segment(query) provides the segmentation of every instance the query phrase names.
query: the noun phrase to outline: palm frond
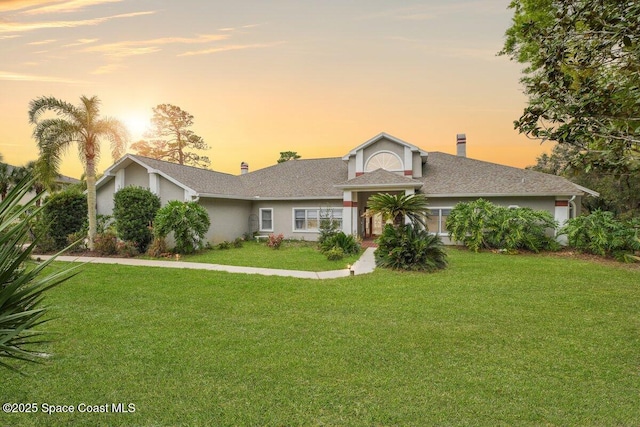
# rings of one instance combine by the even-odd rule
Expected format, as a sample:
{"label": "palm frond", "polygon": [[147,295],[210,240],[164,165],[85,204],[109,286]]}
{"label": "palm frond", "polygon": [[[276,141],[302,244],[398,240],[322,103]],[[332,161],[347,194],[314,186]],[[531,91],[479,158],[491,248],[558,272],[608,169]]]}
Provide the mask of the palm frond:
{"label": "palm frond", "polygon": [[[28,237],[28,224],[39,212],[39,208],[34,208],[41,195],[37,195],[22,206],[19,203],[34,181],[29,177],[18,184],[0,204],[0,359],[36,361],[44,354],[36,348],[45,341],[40,338],[44,332],[35,329],[48,320],[44,316],[47,309],[41,306],[44,294],[48,289],[58,285],[74,275],[73,269],[55,272],[46,276],[43,271],[53,259],[30,268],[25,268],[36,241],[24,247]],[[4,361],[0,360],[0,366],[17,371],[17,368]]]}
{"label": "palm frond", "polygon": [[110,117],[106,117],[96,123],[95,131],[97,135],[104,136],[109,140],[110,144],[112,159],[115,161],[119,159],[125,153],[127,144],[130,138],[129,132],[124,124],[120,120]]}
{"label": "palm frond", "polygon": [[37,124],[41,115],[48,111],[53,111],[59,115],[69,117],[75,117],[77,114],[77,108],[72,104],[53,97],[42,97],[34,99],[30,102],[28,115],[30,124]]}

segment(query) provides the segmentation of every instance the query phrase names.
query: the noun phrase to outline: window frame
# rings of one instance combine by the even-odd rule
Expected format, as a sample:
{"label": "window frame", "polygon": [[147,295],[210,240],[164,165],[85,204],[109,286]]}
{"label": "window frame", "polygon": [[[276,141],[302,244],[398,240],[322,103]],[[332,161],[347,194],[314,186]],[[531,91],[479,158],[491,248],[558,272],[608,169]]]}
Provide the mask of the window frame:
{"label": "window frame", "polygon": [[389,154],[396,158],[399,163],[400,167],[399,169],[382,169],[384,170],[395,173],[401,172],[404,173],[405,168],[403,160],[401,159],[399,155],[391,151],[387,150],[381,150],[376,152],[369,156],[364,165],[363,169],[364,173],[369,173],[375,170],[369,170],[368,166],[372,159],[377,156],[383,154]]}
{"label": "window frame", "polygon": [[453,207],[445,206],[440,207],[428,207],[429,213],[432,218],[437,216],[433,214],[437,211],[438,224],[438,228],[437,232],[430,230],[429,231],[430,234],[434,234],[440,236],[448,236],[450,233],[442,231],[443,227],[443,223],[442,210],[449,210],[449,211],[453,210]]}
{"label": "window frame", "polygon": [[[292,207],[292,232],[299,233],[320,233],[320,221],[326,217],[322,215],[323,211],[329,211],[333,212],[340,211],[341,213],[339,230],[343,230],[344,207],[329,207],[325,208],[321,207]],[[308,211],[317,211],[317,218],[311,218],[318,221],[318,228],[308,228],[308,219],[309,221]],[[305,211],[304,220],[305,228],[296,228],[296,222],[300,219],[296,217],[296,211]]]}
{"label": "window frame", "polygon": [[[272,208],[259,208],[259,231],[262,232],[273,232],[274,230],[274,209]],[[270,211],[271,215],[270,222],[271,220],[271,228],[264,228],[263,225],[263,212],[267,212],[265,211]]]}

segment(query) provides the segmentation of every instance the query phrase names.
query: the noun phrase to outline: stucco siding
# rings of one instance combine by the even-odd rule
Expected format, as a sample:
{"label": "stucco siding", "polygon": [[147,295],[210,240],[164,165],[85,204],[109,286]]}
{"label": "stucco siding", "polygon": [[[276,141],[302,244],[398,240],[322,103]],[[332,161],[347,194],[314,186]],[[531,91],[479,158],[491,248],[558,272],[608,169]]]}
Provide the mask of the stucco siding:
{"label": "stucco siding", "polygon": [[381,151],[386,151],[391,152],[395,154],[403,161],[404,157],[404,147],[396,143],[385,138],[383,138],[378,141],[364,148],[364,162],[365,166],[370,157],[374,154]]}
{"label": "stucco siding", "polygon": [[184,189],[163,177],[159,177],[159,196],[161,200],[161,203],[163,206],[168,202],[172,200],[185,201],[185,196]]}
{"label": "stucco siding", "polygon": [[298,208],[302,209],[307,208],[307,209],[318,208],[322,210],[343,209],[342,200],[329,201],[325,200],[321,201],[304,200],[298,201],[262,201],[253,203],[252,214],[258,218],[258,227],[260,219],[260,209],[273,209],[273,231],[259,231],[258,234],[263,235],[274,233],[278,234],[282,233],[286,239],[294,239],[316,241],[318,237],[318,231],[298,231],[294,230],[294,209]]}
{"label": "stucco siding", "polygon": [[206,239],[213,244],[215,244],[225,240],[230,241],[242,236],[249,231],[249,217],[251,213],[251,201],[223,199],[203,198],[199,202],[208,212],[211,224]]}
{"label": "stucco siding", "polygon": [[112,215],[114,206],[114,202],[113,197],[114,196],[115,184],[113,179],[110,180],[100,187],[96,192],[97,214],[102,215]]}
{"label": "stucco siding", "polygon": [[124,178],[124,186],[135,186],[149,189],[149,179],[147,169],[135,163],[132,163],[126,168]]}

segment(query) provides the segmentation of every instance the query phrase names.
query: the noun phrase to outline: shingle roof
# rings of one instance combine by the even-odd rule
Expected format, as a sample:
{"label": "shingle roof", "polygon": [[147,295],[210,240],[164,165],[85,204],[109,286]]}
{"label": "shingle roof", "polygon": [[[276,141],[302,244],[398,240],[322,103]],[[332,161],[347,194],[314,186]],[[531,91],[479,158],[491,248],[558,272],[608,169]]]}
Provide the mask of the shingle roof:
{"label": "shingle roof", "polygon": [[[288,161],[242,175],[234,175],[162,161],[136,155],[126,156],[137,162],[161,173],[204,197],[220,196],[244,199],[263,198],[285,199],[306,198],[343,198],[343,189],[354,188],[404,186],[417,188],[422,184],[421,191],[430,196],[459,196],[524,195],[537,196],[548,195],[568,196],[584,194],[574,184],[562,177],[437,152],[430,152],[421,178],[410,178],[380,169],[348,180],[348,165],[342,158],[302,159]],[[111,168],[126,167],[126,163],[117,163]]]}
{"label": "shingle roof", "polygon": [[342,198],[343,192],[334,186],[338,182],[346,180],[348,173],[347,163],[340,158],[325,158],[321,159],[301,159],[284,162],[240,176],[245,188],[246,194],[251,197],[272,198]]}
{"label": "shingle roof", "polygon": [[463,157],[456,156],[439,152],[430,152],[429,157],[422,180],[424,184],[422,191],[428,195],[472,195],[476,196],[493,195],[579,195],[583,193],[574,184],[562,177]]}
{"label": "shingle roof", "polygon": [[350,180],[337,184],[337,188],[352,188],[378,186],[382,187],[391,186],[402,186],[419,187],[423,185],[423,183],[414,179],[381,169],[378,169],[372,172],[366,173]]}
{"label": "shingle roof", "polygon": [[206,194],[224,195],[228,196],[243,195],[244,191],[242,183],[237,176],[205,169],[168,162],[137,155],[129,155],[141,163],[157,170],[199,193]]}

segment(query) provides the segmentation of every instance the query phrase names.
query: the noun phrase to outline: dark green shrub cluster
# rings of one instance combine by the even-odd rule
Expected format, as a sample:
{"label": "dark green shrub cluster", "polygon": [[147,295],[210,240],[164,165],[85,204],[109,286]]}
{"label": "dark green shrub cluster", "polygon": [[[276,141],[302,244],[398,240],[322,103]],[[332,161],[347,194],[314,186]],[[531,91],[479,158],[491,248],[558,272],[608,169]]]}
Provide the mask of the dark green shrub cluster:
{"label": "dark green shrub cluster", "polygon": [[234,248],[242,248],[244,243],[244,239],[240,237],[239,237],[235,239],[232,244]]}
{"label": "dark green shrub cluster", "polygon": [[38,232],[45,236],[41,239],[43,244],[38,247],[42,250],[59,250],[65,248],[68,243],[68,236],[81,230],[87,219],[88,210],[86,195],[74,190],[67,190],[49,196],[43,208],[42,213],[38,227]]}
{"label": "dark green shrub cluster", "polygon": [[116,233],[111,230],[103,233],[97,234],[94,239],[94,250],[98,255],[105,256],[116,255],[118,252],[118,246],[117,248],[118,241]]}
{"label": "dark green shrub cluster", "polygon": [[118,237],[124,241],[133,243],[140,253],[146,251],[147,247],[153,238],[152,225],[155,216],[161,205],[159,197],[146,188],[129,186],[122,189],[115,193],[114,198],[114,208],[113,213]]}
{"label": "dark green shrub cluster", "polygon": [[210,220],[206,209],[196,202],[183,202],[174,200],[158,210],[154,222],[154,236],[160,238],[165,238],[169,233],[173,232],[175,243],[175,252],[183,254],[193,253],[194,251],[203,247],[205,243],[204,238],[210,226]]}
{"label": "dark green shrub cluster", "polygon": [[423,271],[430,272],[445,268],[448,263],[444,246],[439,236],[430,234],[419,226],[408,224],[398,227],[388,224],[376,241],[378,247],[374,253],[377,266],[396,270]]}
{"label": "dark green shrub cluster", "polygon": [[640,218],[629,220],[618,220],[612,212],[597,210],[588,215],[580,216],[569,220],[558,233],[567,235],[568,245],[581,251],[602,256],[612,256],[621,261],[640,261],[638,254],[640,250]]}
{"label": "dark green shrub cluster", "polygon": [[458,203],[447,217],[446,225],[452,240],[463,243],[467,247],[476,252],[484,248],[503,249],[509,252],[515,252],[520,249],[524,249],[536,252],[543,250],[557,250],[559,246],[552,234],[558,224],[548,211],[538,211],[528,208],[508,208],[496,205],[481,198],[472,202]]}
{"label": "dark green shrub cluster", "polygon": [[[352,255],[360,253],[360,245],[353,235],[348,235],[341,231],[326,237],[320,244],[320,250],[331,260],[329,254],[332,250],[339,249],[339,251],[333,251],[331,255],[336,259],[340,259],[345,255]],[[336,258],[340,252],[342,257]]]}
{"label": "dark green shrub cluster", "polygon": [[343,259],[345,255],[345,253],[342,248],[338,247],[332,247],[332,248],[324,252],[324,253],[328,260],[333,261],[337,261]]}

